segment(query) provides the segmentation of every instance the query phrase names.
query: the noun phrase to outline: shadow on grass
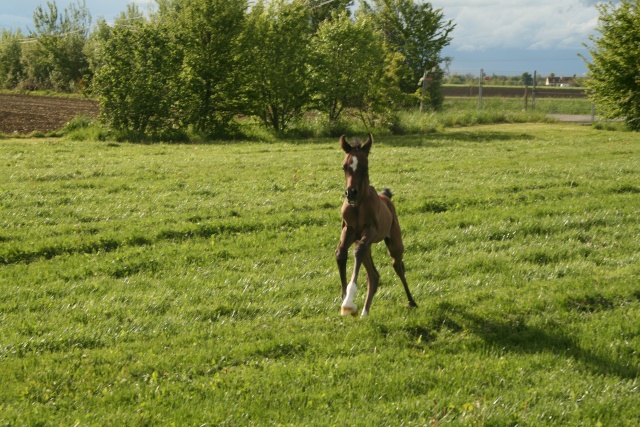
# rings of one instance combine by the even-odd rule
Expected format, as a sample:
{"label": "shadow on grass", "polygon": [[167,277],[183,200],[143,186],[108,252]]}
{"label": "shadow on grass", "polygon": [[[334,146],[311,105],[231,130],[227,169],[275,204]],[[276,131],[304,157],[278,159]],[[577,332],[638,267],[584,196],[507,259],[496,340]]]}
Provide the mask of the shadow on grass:
{"label": "shadow on grass", "polygon": [[535,354],[540,353],[550,353],[571,358],[596,375],[616,376],[620,378],[630,380],[637,379],[640,373],[639,369],[631,364],[625,364],[581,347],[574,337],[562,330],[560,325],[552,325],[544,329],[539,327],[527,325],[525,318],[521,317],[514,319],[489,319],[471,312],[467,308],[443,302],[439,307],[437,316],[439,324],[445,318],[444,326],[448,323],[460,330],[464,329],[479,337],[490,347],[497,348],[509,353]]}
{"label": "shadow on grass", "polygon": [[534,139],[534,136],[524,133],[515,133],[473,129],[472,130],[456,131],[448,131],[433,133],[399,136],[380,136],[376,141],[382,144],[393,147],[440,147],[454,142],[487,143],[501,141],[529,141]]}

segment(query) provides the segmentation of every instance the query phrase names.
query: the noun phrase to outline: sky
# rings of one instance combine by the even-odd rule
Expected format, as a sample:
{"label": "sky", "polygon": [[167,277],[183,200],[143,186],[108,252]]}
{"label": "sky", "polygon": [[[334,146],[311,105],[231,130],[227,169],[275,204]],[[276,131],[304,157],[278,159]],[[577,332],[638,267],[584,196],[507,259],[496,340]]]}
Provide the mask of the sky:
{"label": "sky", "polygon": [[532,1],[510,0],[432,0],[433,6],[442,10],[446,19],[452,19],[456,26],[451,35],[453,39],[450,45],[444,49],[443,54],[454,58],[450,68],[451,73],[478,75],[482,67],[487,75],[519,75],[525,72],[546,76],[552,73],[559,76],[585,75],[586,66],[578,54],[590,59],[588,51],[582,44],[592,45],[588,37],[598,34],[596,30],[599,13],[596,7],[598,0],[538,0]]}
{"label": "sky", "polygon": [[[0,28],[10,29],[14,30],[20,28],[24,32],[26,28],[33,28],[33,12],[37,6],[42,6],[46,9],[46,3],[55,1],[59,11],[63,10],[71,4],[77,4],[79,0],[0,0]],[[142,11],[146,10],[148,6],[156,3],[152,0],[86,0],[85,3],[91,14],[93,24],[99,17],[103,17],[109,22],[113,21],[121,12],[126,10],[127,5],[133,2],[139,5]]]}
{"label": "sky", "polygon": [[[454,40],[443,50],[443,55],[453,58],[449,69],[450,73],[478,75],[482,68],[487,75],[520,75],[525,72],[546,76],[552,73],[558,76],[585,75],[586,67],[578,53],[590,58],[582,43],[590,44],[589,35],[597,35],[595,29],[598,22],[597,0],[431,0],[432,6],[441,10],[447,20],[452,20],[457,25],[451,35]],[[0,0],[0,28],[13,29],[24,29],[33,28],[32,19],[33,10],[39,5],[46,5],[46,0]],[[99,17],[104,17],[110,23],[132,0],[85,0],[94,22]],[[61,10],[78,0],[56,0],[57,7]],[[145,11],[154,0],[134,0]]]}

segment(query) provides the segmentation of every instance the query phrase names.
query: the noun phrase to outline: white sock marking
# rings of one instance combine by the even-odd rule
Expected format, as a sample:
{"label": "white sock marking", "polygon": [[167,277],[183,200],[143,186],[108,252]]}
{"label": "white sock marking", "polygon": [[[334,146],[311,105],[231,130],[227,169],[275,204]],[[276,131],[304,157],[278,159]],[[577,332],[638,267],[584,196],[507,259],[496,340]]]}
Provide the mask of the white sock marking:
{"label": "white sock marking", "polygon": [[342,307],[353,308],[355,308],[354,299],[357,292],[357,286],[355,282],[352,282],[348,284],[346,291],[346,295],[344,300],[342,304]]}

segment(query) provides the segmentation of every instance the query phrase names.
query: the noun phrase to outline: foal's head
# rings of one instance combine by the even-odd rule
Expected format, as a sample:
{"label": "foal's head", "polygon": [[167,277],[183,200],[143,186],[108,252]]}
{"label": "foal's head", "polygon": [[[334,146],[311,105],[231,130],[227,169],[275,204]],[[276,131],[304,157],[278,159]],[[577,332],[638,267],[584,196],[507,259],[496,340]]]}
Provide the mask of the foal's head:
{"label": "foal's head", "polygon": [[345,135],[341,136],[340,141],[341,146],[346,155],[343,164],[343,169],[345,173],[346,183],[346,189],[345,193],[348,203],[353,206],[357,205],[360,198],[365,193],[366,187],[369,183],[368,170],[368,157],[373,141],[373,136],[369,134],[367,140],[362,144],[357,139],[353,145],[346,141]]}

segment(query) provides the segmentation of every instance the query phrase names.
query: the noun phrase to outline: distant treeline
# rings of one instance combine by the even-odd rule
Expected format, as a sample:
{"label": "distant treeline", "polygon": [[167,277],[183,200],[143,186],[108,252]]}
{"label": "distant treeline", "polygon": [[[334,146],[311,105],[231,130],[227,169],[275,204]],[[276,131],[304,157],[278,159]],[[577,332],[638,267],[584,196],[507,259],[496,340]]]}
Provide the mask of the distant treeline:
{"label": "distant treeline", "polygon": [[146,15],[133,3],[111,24],[100,18],[95,25],[83,0],[60,11],[54,1],[36,8],[33,15],[34,27],[27,33],[4,30],[0,37],[0,87],[8,89],[82,92],[100,99],[102,122],[112,129],[146,137],[164,137],[173,133],[193,132],[206,135],[227,131],[238,115],[257,117],[277,131],[283,131],[290,122],[308,110],[320,111],[331,124],[339,123],[346,110],[355,111],[363,121],[373,123],[395,109],[422,102],[434,110],[442,105],[441,87],[443,79],[441,50],[450,43],[454,23],[444,20],[442,11],[418,0],[381,0],[361,1],[358,11],[353,12],[353,0],[279,0],[265,1],[229,0],[157,0],[157,10]]}

